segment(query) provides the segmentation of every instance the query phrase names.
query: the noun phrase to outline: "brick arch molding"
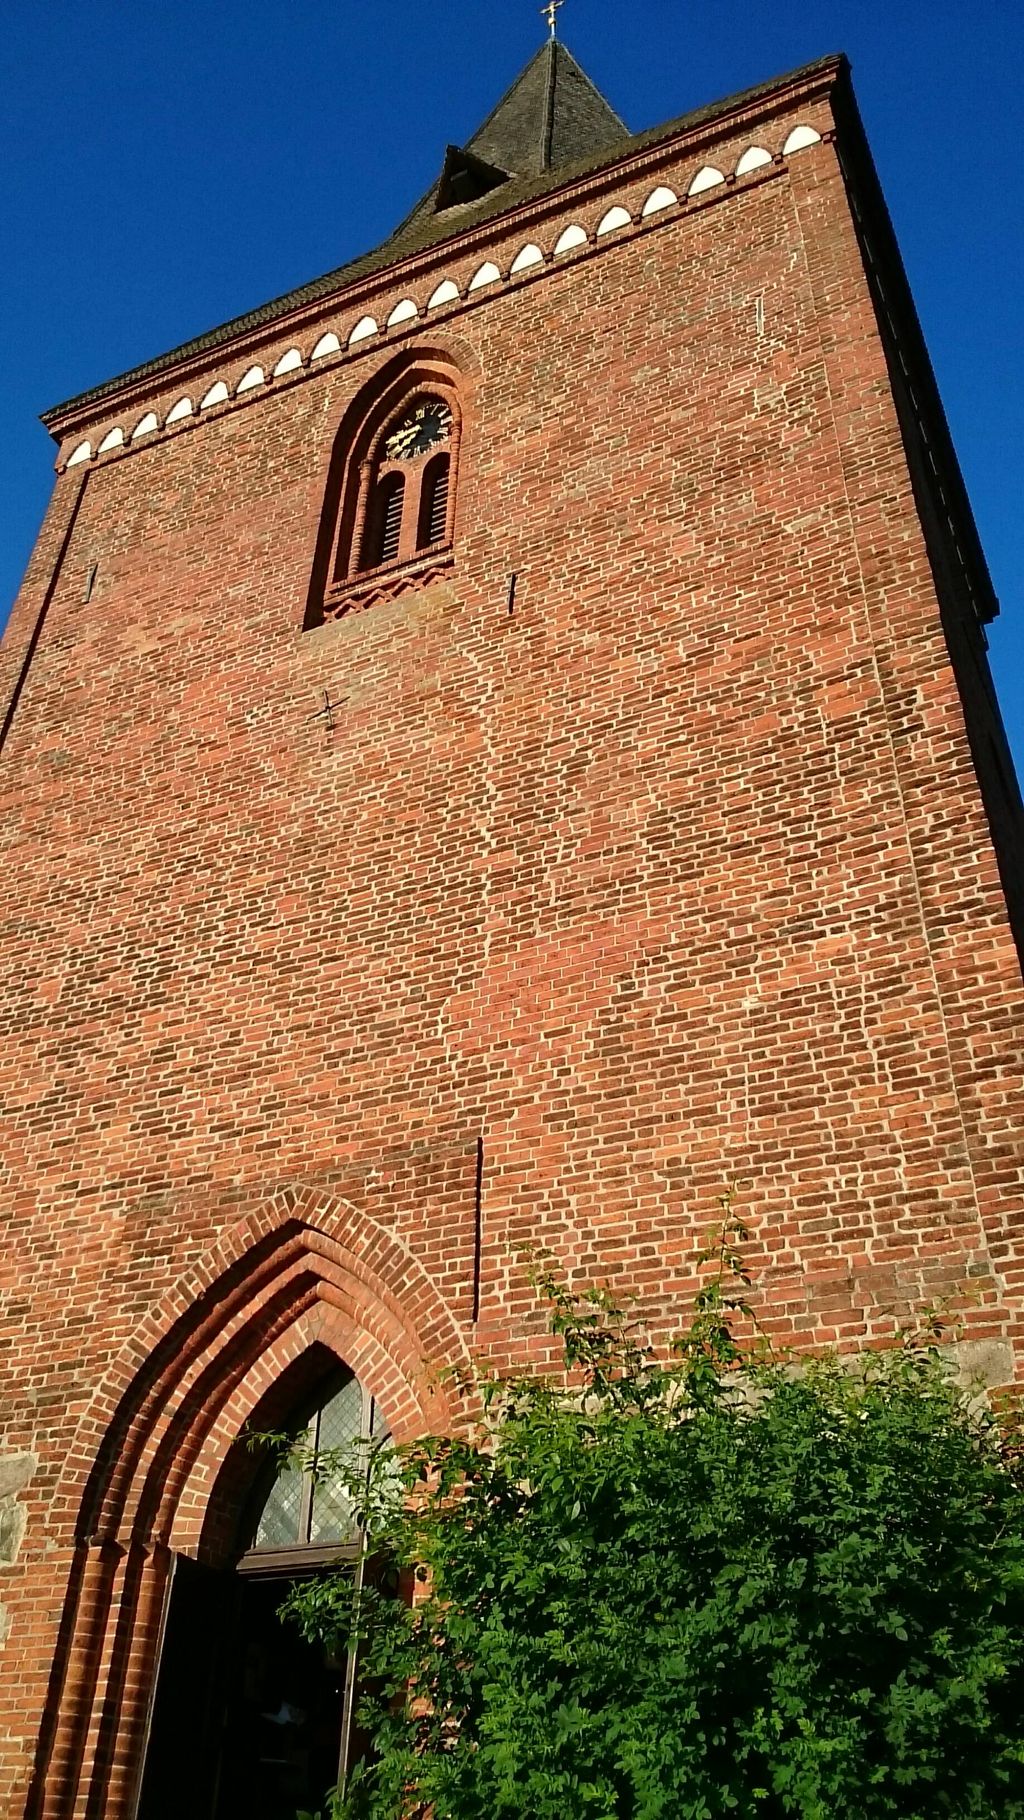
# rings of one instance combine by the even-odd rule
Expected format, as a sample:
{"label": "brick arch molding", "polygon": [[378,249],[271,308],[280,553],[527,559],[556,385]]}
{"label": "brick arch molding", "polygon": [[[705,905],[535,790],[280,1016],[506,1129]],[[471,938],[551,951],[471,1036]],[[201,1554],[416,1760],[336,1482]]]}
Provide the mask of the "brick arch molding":
{"label": "brick arch molding", "polygon": [[132,1813],[153,1657],[172,1554],[179,1550],[218,1562],[230,1528],[223,1518],[239,1480],[237,1437],[254,1411],[265,1409],[275,1380],[326,1348],[347,1361],[378,1399],[399,1439],[452,1426],[454,1408],[445,1368],[465,1367],[469,1353],[453,1317],[432,1282],[397,1235],[357,1207],[324,1191],[288,1187],[232,1227],[202,1259],[190,1266],[127,1343],[82,1417],[56,1496],[77,1515],[66,1616],[55,1654],[46,1728],[26,1811],[30,1820],[65,1820],[102,1811],[106,1820],[127,1820]]}
{"label": "brick arch molding", "polygon": [[361,536],[359,472],[380,432],[404,401],[423,391],[437,394],[447,402],[453,415],[452,446],[453,485],[457,486],[458,446],[473,415],[473,400],[480,373],[479,357],[468,358],[456,337],[426,336],[378,363],[367,376],[342,415],[331,444],[303,622],[307,629],[322,622],[325,598],[340,555],[357,547]]}

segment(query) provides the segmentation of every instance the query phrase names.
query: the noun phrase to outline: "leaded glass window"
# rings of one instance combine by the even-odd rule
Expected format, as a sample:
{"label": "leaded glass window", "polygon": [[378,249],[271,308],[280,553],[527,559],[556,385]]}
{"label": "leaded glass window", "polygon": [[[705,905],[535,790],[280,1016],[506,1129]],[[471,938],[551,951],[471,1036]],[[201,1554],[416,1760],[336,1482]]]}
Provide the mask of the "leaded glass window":
{"label": "leaded glass window", "polygon": [[355,1539],[355,1510],[346,1488],[344,1470],[323,1457],[341,1453],[354,1463],[358,1458],[358,1444],[368,1438],[381,1440],[386,1432],[375,1403],[351,1374],[339,1385],[336,1381],[317,1405],[307,1423],[296,1432],[296,1444],[304,1459],[301,1466],[291,1459],[280,1470],[260,1513],[253,1545],[258,1550],[275,1550],[346,1543]]}

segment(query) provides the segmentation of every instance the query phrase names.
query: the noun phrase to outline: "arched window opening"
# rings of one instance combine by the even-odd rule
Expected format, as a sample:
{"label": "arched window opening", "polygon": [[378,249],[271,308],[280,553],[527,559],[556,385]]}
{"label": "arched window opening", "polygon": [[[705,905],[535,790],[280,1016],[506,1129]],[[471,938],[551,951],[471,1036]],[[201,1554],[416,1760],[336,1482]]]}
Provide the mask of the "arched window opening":
{"label": "arched window opening", "polygon": [[448,530],[453,415],[450,405],[441,397],[426,395],[406,404],[388,420],[363,470],[363,506],[366,528],[356,568],[349,564],[349,578],[391,562],[410,560],[423,549],[446,542]]}
{"label": "arched window opening", "polygon": [[425,548],[445,543],[448,532],[453,414],[450,406],[442,397],[426,395],[407,403],[388,420],[364,469],[363,482],[366,533],[354,575],[397,560],[409,560]]}
{"label": "arched window opening", "polygon": [[371,500],[367,523],[367,531],[360,567],[366,569],[394,560],[400,552],[405,486],[405,480],[401,474],[389,473],[379,480]]}
{"label": "arched window opening", "polygon": [[425,468],[421,492],[417,547],[421,549],[444,542],[447,534],[450,466],[450,455],[445,452],[432,457]]}
{"label": "arched window opening", "polygon": [[335,443],[306,615],[307,626],[431,580],[450,563],[456,514],[462,412],[454,375],[440,355],[416,355],[394,369],[385,385],[368,388],[367,398],[354,400]]}
{"label": "arched window opening", "polygon": [[240,1565],[244,1569],[262,1569],[266,1551],[289,1551],[289,1565],[295,1565],[299,1551],[318,1551],[357,1542],[355,1510],[346,1487],[351,1469],[358,1466],[361,1449],[386,1440],[386,1431],[376,1405],[353,1375],[347,1374],[342,1381],[334,1380],[322,1393],[310,1415],[294,1428],[295,1455],[283,1463],[262,1499],[252,1530],[252,1542]]}

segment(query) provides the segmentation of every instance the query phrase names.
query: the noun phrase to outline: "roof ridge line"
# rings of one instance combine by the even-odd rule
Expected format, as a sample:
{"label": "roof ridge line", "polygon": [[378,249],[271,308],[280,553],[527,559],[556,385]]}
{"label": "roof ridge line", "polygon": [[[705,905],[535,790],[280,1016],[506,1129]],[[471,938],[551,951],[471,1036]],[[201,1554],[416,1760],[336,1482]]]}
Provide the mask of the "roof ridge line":
{"label": "roof ridge line", "polygon": [[545,48],[549,51],[544,110],[542,119],[541,156],[541,170],[546,173],[551,167],[551,159],[554,135],[555,107],[558,55],[558,43],[553,37]]}
{"label": "roof ridge line", "polygon": [[597,89],[596,85],[568,47],[561,39],[554,41],[557,50],[573,67],[599,96],[607,108],[622,128],[625,135],[631,135],[631,130],[618,112],[607,99],[602,90]]}
{"label": "roof ridge line", "polygon": [[513,83],[500,96],[484,120],[474,128],[467,145],[484,134],[497,116],[509,95],[526,77],[548,50],[550,44],[546,41],[523,68]]}

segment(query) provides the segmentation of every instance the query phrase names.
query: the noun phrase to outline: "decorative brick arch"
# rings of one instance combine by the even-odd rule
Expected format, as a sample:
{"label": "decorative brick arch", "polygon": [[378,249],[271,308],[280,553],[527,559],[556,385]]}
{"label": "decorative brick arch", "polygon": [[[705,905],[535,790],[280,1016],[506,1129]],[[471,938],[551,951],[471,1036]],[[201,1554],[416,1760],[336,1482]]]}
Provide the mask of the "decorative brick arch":
{"label": "decorative brick arch", "polygon": [[28,1815],[54,1820],[101,1809],[107,1820],[128,1820],[137,1775],[151,1665],[172,1550],[223,1560],[231,1527],[228,1516],[250,1471],[235,1443],[249,1418],[271,1406],[274,1384],[327,1352],[345,1360],[375,1395],[399,1439],[449,1428],[457,1416],[446,1374],[469,1360],[457,1323],[423,1269],[397,1234],[356,1206],[321,1190],[288,1188],[238,1222],[203,1258],[190,1265],[125,1346],[83,1415],[56,1495],[78,1518],[67,1608],[71,1619],[54,1664],[49,1706],[53,1721],[43,1739]]}
{"label": "decorative brick arch", "polygon": [[450,1404],[441,1387],[428,1382],[423,1400],[417,1400],[382,1344],[325,1300],[309,1308],[279,1335],[235,1388],[210,1431],[202,1451],[182,1480],[170,1540],[174,1549],[216,1563],[230,1556],[237,1546],[239,1514],[245,1507],[259,1463],[236,1443],[243,1430],[279,1429],[287,1425],[295,1407],[319,1383],[329,1362],[344,1361],[376,1399],[394,1437],[400,1442],[449,1425]]}
{"label": "decorative brick arch", "polygon": [[452,534],[458,478],[458,453],[466,424],[472,420],[475,371],[479,368],[478,358],[464,363],[455,340],[430,335],[382,361],[368,377],[343,414],[332,443],[303,623],[307,629],[320,623],[328,610],[333,588],[359,574],[374,451],[386,425],[404,403],[413,403],[419,394],[440,400],[451,413],[451,494],[447,511],[448,536]]}
{"label": "decorative brick arch", "polygon": [[[366,1380],[385,1407],[397,1434],[443,1426],[452,1417],[442,1373],[469,1360],[461,1331],[430,1279],[398,1236],[362,1209],[324,1191],[288,1187],[239,1221],[201,1258],[184,1270],[173,1288],[142,1321],[102,1381],[80,1421],[54,1496],[76,1523],[78,1539],[119,1540],[145,1502],[147,1478],[152,1503],[152,1467],[162,1436],[190,1391],[193,1405],[178,1418],[177,1434],[223,1419],[216,1401],[229,1374],[239,1384],[282,1333],[310,1309],[333,1310],[334,1332],[350,1349],[376,1342],[387,1385]],[[202,1404],[195,1389],[205,1370],[216,1387]]]}

